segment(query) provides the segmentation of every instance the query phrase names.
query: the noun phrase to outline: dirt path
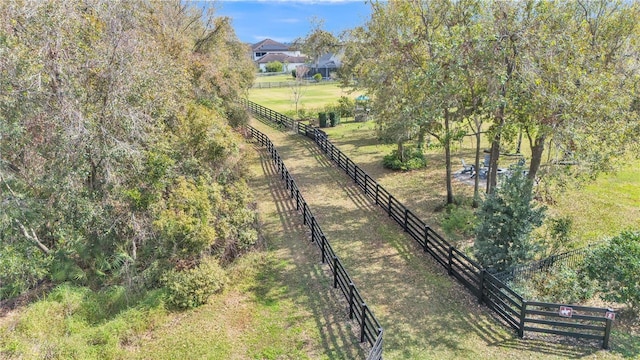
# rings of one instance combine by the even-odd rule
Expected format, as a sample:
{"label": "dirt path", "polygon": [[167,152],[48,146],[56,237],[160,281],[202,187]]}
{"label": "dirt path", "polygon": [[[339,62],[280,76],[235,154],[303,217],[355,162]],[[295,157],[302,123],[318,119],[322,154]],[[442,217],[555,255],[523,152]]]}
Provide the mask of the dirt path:
{"label": "dirt path", "polygon": [[521,340],[496,321],[487,309],[477,304],[476,300],[419,249],[416,243],[402,232],[400,228],[366,197],[344,173],[330,162],[313,142],[301,136],[280,131],[253,119],[252,125],[270,137],[297,183],[321,227],[353,278],[365,299],[385,329],[385,359],[454,359],[462,358],[485,359],[505,358],[514,359],[547,358],[619,358],[615,354],[599,351],[594,347],[576,347],[533,340]]}

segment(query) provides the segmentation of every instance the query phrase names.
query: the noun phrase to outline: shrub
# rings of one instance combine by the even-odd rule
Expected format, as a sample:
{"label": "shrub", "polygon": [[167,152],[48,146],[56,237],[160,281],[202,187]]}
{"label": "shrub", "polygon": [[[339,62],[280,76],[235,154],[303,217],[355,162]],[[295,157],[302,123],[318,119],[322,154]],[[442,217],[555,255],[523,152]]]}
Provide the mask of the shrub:
{"label": "shrub", "polygon": [[284,68],[283,64],[281,62],[277,61],[272,61],[274,62],[270,62],[265,65],[266,72],[282,72]]}
{"label": "shrub", "polygon": [[335,109],[340,115],[342,117],[352,117],[354,116],[355,108],[355,101],[348,97],[342,96],[338,99],[338,104]]}
{"label": "shrub", "polygon": [[629,304],[633,310],[640,311],[640,232],[632,232],[626,231],[611,239],[608,245],[597,248],[585,258],[585,269],[589,277],[598,282],[598,288],[602,295],[603,300],[612,301]]}
{"label": "shrub", "polygon": [[294,79],[296,79],[297,78],[297,74],[296,69],[292,69],[294,70],[291,70],[291,74]]}
{"label": "shrub", "polygon": [[317,82],[320,82],[322,79],[322,75],[319,73],[317,73],[313,75],[313,79]]}
{"label": "shrub", "polygon": [[405,161],[403,162],[398,155],[398,150],[391,151],[393,152],[383,157],[383,163],[384,167],[395,170],[407,171],[412,170],[418,169],[426,167],[426,160],[423,153],[420,149],[407,147],[405,150]]}
{"label": "shrub", "polygon": [[595,282],[586,276],[583,270],[570,267],[564,264],[553,267],[548,271],[538,273],[526,281],[531,292],[529,296],[541,301],[560,303],[580,303],[594,296],[595,290]]}
{"label": "shrub", "polygon": [[0,248],[0,288],[0,300],[14,297],[35,286],[41,280],[47,277],[48,270],[52,259],[44,254],[33,246],[16,246],[9,244],[2,244]]}
{"label": "shrub", "polygon": [[456,234],[459,234],[465,237],[473,236],[476,224],[476,218],[473,210],[467,207],[454,205],[449,205],[446,210],[446,214],[441,224],[446,234],[452,236]]}
{"label": "shrub", "polygon": [[222,290],[227,281],[226,273],[220,266],[214,258],[207,258],[196,267],[192,269],[182,271],[172,270],[166,273],[163,280],[165,286],[167,290],[167,302],[171,307],[179,309],[189,309],[197,307],[205,303],[211,295]]}
{"label": "shrub", "polygon": [[231,127],[237,128],[244,125],[248,124],[249,120],[249,115],[247,111],[243,106],[238,103],[232,102],[228,102],[226,105],[226,116],[229,123]]}

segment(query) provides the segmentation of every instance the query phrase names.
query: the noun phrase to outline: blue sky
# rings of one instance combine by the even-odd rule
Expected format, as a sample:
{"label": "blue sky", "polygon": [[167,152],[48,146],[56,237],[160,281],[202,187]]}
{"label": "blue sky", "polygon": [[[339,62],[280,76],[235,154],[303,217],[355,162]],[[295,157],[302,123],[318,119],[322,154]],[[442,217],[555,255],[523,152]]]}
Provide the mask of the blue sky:
{"label": "blue sky", "polygon": [[324,20],[323,28],[337,36],[341,31],[364,24],[371,13],[369,5],[363,0],[256,0],[250,1],[220,0],[208,4],[212,4],[219,10],[215,11],[218,15],[230,17],[237,36],[242,42],[255,43],[266,38],[281,42],[289,42],[299,37],[303,37],[309,33],[311,29],[310,19],[314,16]]}

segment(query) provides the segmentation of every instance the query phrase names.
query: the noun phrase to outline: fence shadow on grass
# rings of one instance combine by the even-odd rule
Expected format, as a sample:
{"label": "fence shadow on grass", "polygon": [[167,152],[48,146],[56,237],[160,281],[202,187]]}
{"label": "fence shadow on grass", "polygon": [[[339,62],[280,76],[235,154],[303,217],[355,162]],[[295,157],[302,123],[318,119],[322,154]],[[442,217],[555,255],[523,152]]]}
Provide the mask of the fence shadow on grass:
{"label": "fence shadow on grass", "polygon": [[[261,300],[269,305],[277,302],[283,296],[310,312],[319,332],[323,353],[332,358],[364,358],[364,353],[357,341],[357,336],[348,322],[349,318],[338,310],[345,304],[337,304],[339,298],[335,292],[330,286],[326,271],[323,271],[313,247],[307,240],[309,235],[307,229],[301,222],[296,220],[298,216],[295,204],[281,183],[280,176],[266,151],[256,146],[260,159],[262,170],[265,175],[264,181],[275,206],[275,211],[283,232],[277,235],[280,240],[273,239],[268,245],[271,250],[277,250],[286,249],[290,251],[292,269],[277,268],[278,279],[267,279],[253,289]],[[269,294],[272,289],[286,287],[288,292],[278,294]]]}

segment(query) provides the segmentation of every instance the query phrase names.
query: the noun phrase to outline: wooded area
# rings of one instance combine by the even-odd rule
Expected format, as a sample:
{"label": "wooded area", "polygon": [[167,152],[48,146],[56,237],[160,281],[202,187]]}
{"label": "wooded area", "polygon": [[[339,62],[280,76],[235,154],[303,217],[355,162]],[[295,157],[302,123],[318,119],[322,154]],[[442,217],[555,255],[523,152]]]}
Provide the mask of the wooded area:
{"label": "wooded area", "polygon": [[225,279],[220,267],[256,243],[255,214],[249,207],[250,196],[237,161],[242,158],[241,140],[228,125],[246,121],[246,114],[236,103],[240,93],[252,85],[255,69],[246,55],[247,48],[235,36],[228,18],[214,16],[180,2],[117,2],[97,0],[91,1],[0,2],[0,196],[0,299],[15,296],[43,281],[68,281],[97,288],[110,284],[122,284],[133,290],[167,286],[172,292],[171,302],[178,308],[198,305],[191,289],[181,289],[174,282],[185,282],[208,293],[219,290]]}

